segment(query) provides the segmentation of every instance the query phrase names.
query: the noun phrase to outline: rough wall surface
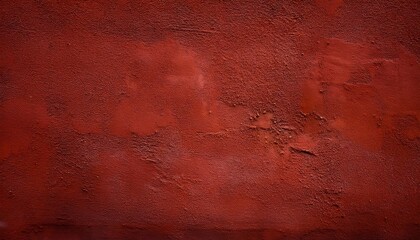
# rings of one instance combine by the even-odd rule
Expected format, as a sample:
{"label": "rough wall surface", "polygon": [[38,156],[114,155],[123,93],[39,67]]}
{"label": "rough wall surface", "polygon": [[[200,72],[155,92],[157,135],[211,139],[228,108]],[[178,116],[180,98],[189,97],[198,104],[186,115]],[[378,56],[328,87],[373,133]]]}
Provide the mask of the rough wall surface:
{"label": "rough wall surface", "polygon": [[420,1],[317,0],[313,1],[105,1],[2,0],[0,7],[0,239],[417,239],[420,235],[420,156],[420,27]]}

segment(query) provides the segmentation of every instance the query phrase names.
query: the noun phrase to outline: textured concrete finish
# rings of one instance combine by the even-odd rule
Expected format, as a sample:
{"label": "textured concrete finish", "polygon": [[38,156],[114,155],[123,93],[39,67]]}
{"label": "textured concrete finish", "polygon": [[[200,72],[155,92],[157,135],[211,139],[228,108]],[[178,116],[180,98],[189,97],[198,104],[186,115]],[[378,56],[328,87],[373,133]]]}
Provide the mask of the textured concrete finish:
{"label": "textured concrete finish", "polygon": [[300,1],[158,1],[119,0],[107,1],[1,0],[0,8],[0,239],[307,239],[418,239],[420,235],[420,26],[420,4],[419,0],[405,1],[326,0]]}

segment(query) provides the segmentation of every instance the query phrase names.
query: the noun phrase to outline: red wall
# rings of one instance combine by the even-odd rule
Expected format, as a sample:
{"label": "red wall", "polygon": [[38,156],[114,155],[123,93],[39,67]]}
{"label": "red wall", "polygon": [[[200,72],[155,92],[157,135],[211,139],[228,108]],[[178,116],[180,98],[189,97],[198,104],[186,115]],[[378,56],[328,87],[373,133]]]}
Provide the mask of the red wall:
{"label": "red wall", "polygon": [[420,236],[420,164],[420,70],[419,65],[420,43],[420,1],[353,1],[331,0],[299,1],[54,1],[5,1],[0,3],[0,239],[414,239]]}

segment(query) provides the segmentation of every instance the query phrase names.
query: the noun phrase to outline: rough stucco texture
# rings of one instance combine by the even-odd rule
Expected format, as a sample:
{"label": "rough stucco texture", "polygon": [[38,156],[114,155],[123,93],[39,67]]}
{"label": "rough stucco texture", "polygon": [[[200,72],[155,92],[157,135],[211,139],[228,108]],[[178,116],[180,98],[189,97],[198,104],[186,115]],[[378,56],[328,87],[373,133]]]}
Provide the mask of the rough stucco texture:
{"label": "rough stucco texture", "polygon": [[420,1],[357,1],[325,0],[303,1],[85,1],[0,1],[0,239],[417,239],[420,235],[420,198],[419,194],[420,160],[420,27]]}

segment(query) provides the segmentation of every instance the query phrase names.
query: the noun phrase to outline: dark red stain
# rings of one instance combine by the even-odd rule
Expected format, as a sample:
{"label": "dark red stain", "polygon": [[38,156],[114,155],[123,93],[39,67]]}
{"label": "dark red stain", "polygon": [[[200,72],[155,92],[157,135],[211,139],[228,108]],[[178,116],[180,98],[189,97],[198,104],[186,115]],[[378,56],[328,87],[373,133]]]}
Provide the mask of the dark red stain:
{"label": "dark red stain", "polygon": [[420,235],[419,175],[420,135],[419,1],[249,1],[121,1],[0,1],[0,239],[417,239]]}

